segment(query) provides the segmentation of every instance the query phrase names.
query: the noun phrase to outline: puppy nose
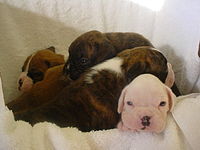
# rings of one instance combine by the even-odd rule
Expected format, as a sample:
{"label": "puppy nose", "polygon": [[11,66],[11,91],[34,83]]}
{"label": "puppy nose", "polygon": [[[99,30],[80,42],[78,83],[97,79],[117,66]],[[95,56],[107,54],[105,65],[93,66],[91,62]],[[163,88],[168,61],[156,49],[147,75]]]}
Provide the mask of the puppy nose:
{"label": "puppy nose", "polygon": [[21,87],[23,83],[23,82],[21,78],[18,82],[20,87]]}
{"label": "puppy nose", "polygon": [[144,116],[143,118],[142,116],[141,122],[142,120],[142,125],[145,126],[149,126],[150,125],[150,121],[148,121],[152,118],[149,116]]}

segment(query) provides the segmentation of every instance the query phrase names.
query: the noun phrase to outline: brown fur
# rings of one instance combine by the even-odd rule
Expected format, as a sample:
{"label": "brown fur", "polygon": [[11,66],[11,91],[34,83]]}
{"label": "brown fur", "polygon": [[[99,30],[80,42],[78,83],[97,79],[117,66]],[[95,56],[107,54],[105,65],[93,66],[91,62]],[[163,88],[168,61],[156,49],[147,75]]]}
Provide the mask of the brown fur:
{"label": "brown fur", "polygon": [[30,122],[32,124],[39,122],[47,121],[55,123],[60,126],[63,127],[71,126],[79,128],[82,131],[98,130],[103,129],[108,129],[116,127],[119,120],[119,116],[117,112],[118,99],[122,89],[132,80],[137,76],[144,73],[150,73],[156,75],[164,83],[167,76],[167,60],[161,53],[150,48],[146,47],[141,50],[140,48],[132,49],[124,51],[117,55],[124,60],[121,66],[123,74],[119,75],[109,70],[101,70],[91,78],[95,81],[92,84],[85,82],[85,79],[91,70],[89,70],[78,79],[71,83],[70,86],[66,86],[56,97],[56,98],[41,106],[35,109],[29,110],[25,112],[21,112],[15,113],[15,117],[17,120],[20,119]]}
{"label": "brown fur", "polygon": [[68,80],[67,82],[63,82],[62,77],[62,72],[64,65],[60,65],[48,69],[43,80],[34,84],[30,91],[24,93],[20,96],[14,100],[7,104],[8,108],[12,110],[13,112],[29,110],[36,107],[40,106],[48,101],[49,101],[55,97],[65,86],[69,84],[70,81]]}
{"label": "brown fur", "polygon": [[[55,48],[53,47],[49,47],[49,48],[37,51],[35,55],[33,57],[30,63],[28,73],[27,75],[33,80],[33,83],[35,83],[39,81],[43,80],[45,72],[47,71],[47,69],[55,66],[60,65],[65,63],[64,56],[59,54],[56,54],[55,52]],[[22,72],[24,71],[31,56],[29,56],[26,60],[22,68]]]}
{"label": "brown fur", "polygon": [[117,53],[121,52],[123,50],[140,46],[154,46],[150,43],[151,42],[141,35],[136,33],[122,33],[118,32],[108,33],[102,33],[98,31],[91,31],[83,34],[73,41],[69,48],[69,58],[65,65],[64,71],[65,75],[69,73],[70,77],[70,78],[74,80],[79,78],[80,74],[81,74],[90,67],[91,67],[104,61],[104,60],[109,59],[117,55]]}

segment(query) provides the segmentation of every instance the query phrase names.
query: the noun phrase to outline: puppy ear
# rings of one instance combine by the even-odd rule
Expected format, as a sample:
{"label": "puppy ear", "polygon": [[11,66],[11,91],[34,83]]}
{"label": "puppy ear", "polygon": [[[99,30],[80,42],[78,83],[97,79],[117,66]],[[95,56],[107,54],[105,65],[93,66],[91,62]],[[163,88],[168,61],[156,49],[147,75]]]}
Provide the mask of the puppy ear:
{"label": "puppy ear", "polygon": [[46,64],[48,68],[63,64],[65,63],[64,56],[59,54],[54,54],[49,56],[48,56],[44,58],[45,60],[45,64]]}
{"label": "puppy ear", "polygon": [[175,81],[175,75],[173,69],[172,70],[172,66],[169,62],[168,64],[167,62],[168,72],[165,82],[165,86],[166,85],[171,88],[173,85]]}
{"label": "puppy ear", "polygon": [[172,112],[175,102],[176,98],[175,94],[174,94],[170,88],[166,86],[167,93],[168,95],[169,107],[169,111]]}
{"label": "puppy ear", "polygon": [[124,105],[124,99],[126,92],[126,88],[124,88],[121,93],[120,98],[119,96],[118,107],[118,113],[120,114],[122,112]]}
{"label": "puppy ear", "polygon": [[55,48],[56,47],[52,46],[48,48],[47,49],[55,53]]}

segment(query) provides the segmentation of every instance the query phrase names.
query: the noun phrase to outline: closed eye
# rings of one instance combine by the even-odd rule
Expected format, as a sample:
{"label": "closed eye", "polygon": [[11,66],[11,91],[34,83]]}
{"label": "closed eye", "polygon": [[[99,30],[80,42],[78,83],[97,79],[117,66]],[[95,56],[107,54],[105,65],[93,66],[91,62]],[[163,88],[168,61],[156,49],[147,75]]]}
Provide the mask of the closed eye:
{"label": "closed eye", "polygon": [[87,58],[81,58],[80,60],[81,64],[85,64],[88,60]]}
{"label": "closed eye", "polygon": [[127,101],[127,105],[132,106],[134,104],[130,101]]}
{"label": "closed eye", "polygon": [[161,101],[159,105],[160,106],[165,106],[166,104],[166,102],[165,101]]}

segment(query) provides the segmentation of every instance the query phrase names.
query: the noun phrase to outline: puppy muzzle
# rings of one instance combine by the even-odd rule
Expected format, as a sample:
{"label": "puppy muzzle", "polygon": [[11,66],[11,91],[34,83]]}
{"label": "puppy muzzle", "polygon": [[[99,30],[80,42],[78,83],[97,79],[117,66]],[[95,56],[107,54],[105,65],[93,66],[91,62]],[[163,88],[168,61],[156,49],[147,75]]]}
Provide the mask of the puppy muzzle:
{"label": "puppy muzzle", "polygon": [[18,81],[17,85],[18,83],[18,90],[24,92],[25,92],[31,89],[33,84],[33,80],[29,77],[27,76],[27,72],[22,72],[19,77]]}
{"label": "puppy muzzle", "polygon": [[149,116],[145,116],[141,118],[141,124],[144,126],[150,126],[150,121],[151,117]]}

